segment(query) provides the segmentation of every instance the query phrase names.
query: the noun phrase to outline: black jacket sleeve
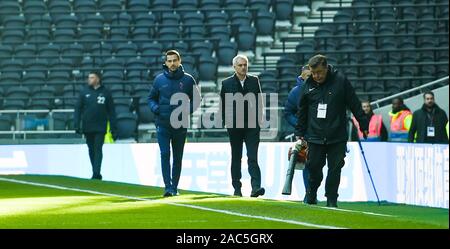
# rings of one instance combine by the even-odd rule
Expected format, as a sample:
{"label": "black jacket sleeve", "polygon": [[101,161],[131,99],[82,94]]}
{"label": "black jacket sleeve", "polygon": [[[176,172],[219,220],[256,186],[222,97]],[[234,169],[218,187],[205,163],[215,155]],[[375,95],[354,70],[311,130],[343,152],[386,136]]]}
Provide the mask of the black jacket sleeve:
{"label": "black jacket sleeve", "polygon": [[361,103],[355,92],[355,91],[350,82],[345,78],[344,82],[345,92],[345,99],[346,105],[351,111],[354,116],[360,125],[361,132],[362,131],[367,131],[368,129],[369,123],[367,115],[364,112],[362,108]]}
{"label": "black jacket sleeve", "polygon": [[221,125],[223,129],[225,126],[225,98],[224,85],[224,81],[222,81],[222,84],[220,92],[220,97],[219,112],[221,116]]}
{"label": "black jacket sleeve", "polygon": [[381,141],[386,141],[388,140],[388,136],[386,126],[385,127],[384,123],[382,123],[381,132]]}
{"label": "black jacket sleeve", "polygon": [[410,128],[408,132],[408,142],[413,143],[415,138],[415,135],[417,131],[417,123],[418,113],[416,112],[414,112],[413,115]]}
{"label": "black jacket sleeve", "polygon": [[297,123],[295,127],[295,135],[299,137],[304,137],[307,129],[308,109],[308,105],[307,94],[305,93],[306,85],[307,84],[303,84],[301,87],[300,92],[300,96],[299,98],[300,100],[298,104],[298,112],[297,110],[298,115],[298,119]]}
{"label": "black jacket sleeve", "polygon": [[117,130],[117,124],[116,117],[115,106],[114,101],[110,92],[108,92],[107,95],[106,102],[107,100],[106,107],[107,107],[108,119],[110,123],[111,132],[114,134],[116,134]]}
{"label": "black jacket sleeve", "polygon": [[265,119],[265,115],[264,108],[265,110],[264,104],[265,104],[263,100],[263,95],[261,86],[260,81],[258,77],[255,77],[258,85],[257,103],[258,103],[257,117],[258,123],[259,126],[263,126],[263,123]]}
{"label": "black jacket sleeve", "polygon": [[200,105],[201,101],[201,96],[200,91],[196,82],[194,78],[190,78],[192,79],[192,90],[191,88],[189,93],[190,105],[190,111],[191,115]]}
{"label": "black jacket sleeve", "polygon": [[75,104],[74,113],[74,128],[75,130],[79,130],[81,127],[80,128],[81,119],[81,115],[83,111],[84,106],[83,99],[83,95],[84,97],[83,91],[81,91]]}

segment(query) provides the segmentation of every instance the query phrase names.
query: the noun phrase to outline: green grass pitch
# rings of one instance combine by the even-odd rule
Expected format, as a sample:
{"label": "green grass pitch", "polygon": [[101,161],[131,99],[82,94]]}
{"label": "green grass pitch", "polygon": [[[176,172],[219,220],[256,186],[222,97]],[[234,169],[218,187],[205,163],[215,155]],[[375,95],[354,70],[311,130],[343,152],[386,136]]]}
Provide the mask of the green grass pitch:
{"label": "green grass pitch", "polygon": [[0,176],[0,228],[195,228],[274,228],[278,229],[297,228],[404,228],[428,228],[449,229],[449,209],[443,209],[384,203],[380,206],[372,202],[341,202],[337,210],[324,208],[324,203],[314,206],[309,206],[300,202],[231,197],[223,195],[180,190],[181,195],[176,197],[162,198],[162,188],[103,181],[97,181],[59,176],[17,175],[13,176]]}

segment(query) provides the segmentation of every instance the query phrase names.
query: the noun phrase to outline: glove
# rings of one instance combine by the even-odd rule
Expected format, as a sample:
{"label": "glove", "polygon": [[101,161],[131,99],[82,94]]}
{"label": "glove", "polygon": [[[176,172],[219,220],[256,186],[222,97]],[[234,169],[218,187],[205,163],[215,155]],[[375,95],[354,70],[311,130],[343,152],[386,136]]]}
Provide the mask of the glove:
{"label": "glove", "polygon": [[297,136],[295,137],[297,141],[302,140],[304,140],[304,137]]}
{"label": "glove", "polygon": [[368,137],[368,131],[363,131],[363,137],[366,141]]}

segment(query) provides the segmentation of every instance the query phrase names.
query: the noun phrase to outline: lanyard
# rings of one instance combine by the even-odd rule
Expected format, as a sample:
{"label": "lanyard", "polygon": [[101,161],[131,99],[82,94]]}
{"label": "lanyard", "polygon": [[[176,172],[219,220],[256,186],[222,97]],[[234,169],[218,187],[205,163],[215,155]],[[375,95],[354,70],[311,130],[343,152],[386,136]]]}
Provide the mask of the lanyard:
{"label": "lanyard", "polygon": [[434,122],[435,108],[433,108],[431,112],[431,113],[427,111],[426,110],[426,114],[429,120],[429,126],[433,127]]}

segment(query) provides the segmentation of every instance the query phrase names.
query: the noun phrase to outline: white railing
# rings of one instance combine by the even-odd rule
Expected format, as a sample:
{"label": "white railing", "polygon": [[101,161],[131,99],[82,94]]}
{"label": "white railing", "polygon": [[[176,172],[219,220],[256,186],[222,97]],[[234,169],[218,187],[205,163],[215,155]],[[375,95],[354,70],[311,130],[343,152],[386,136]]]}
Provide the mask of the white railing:
{"label": "white railing", "polygon": [[417,87],[412,88],[396,94],[374,101],[369,104],[374,105],[378,108],[380,107],[380,103],[390,100],[394,99],[394,98],[402,96],[422,89],[425,88],[438,84],[442,83],[446,81],[448,85],[449,76],[447,76],[440,79],[421,85]]}

